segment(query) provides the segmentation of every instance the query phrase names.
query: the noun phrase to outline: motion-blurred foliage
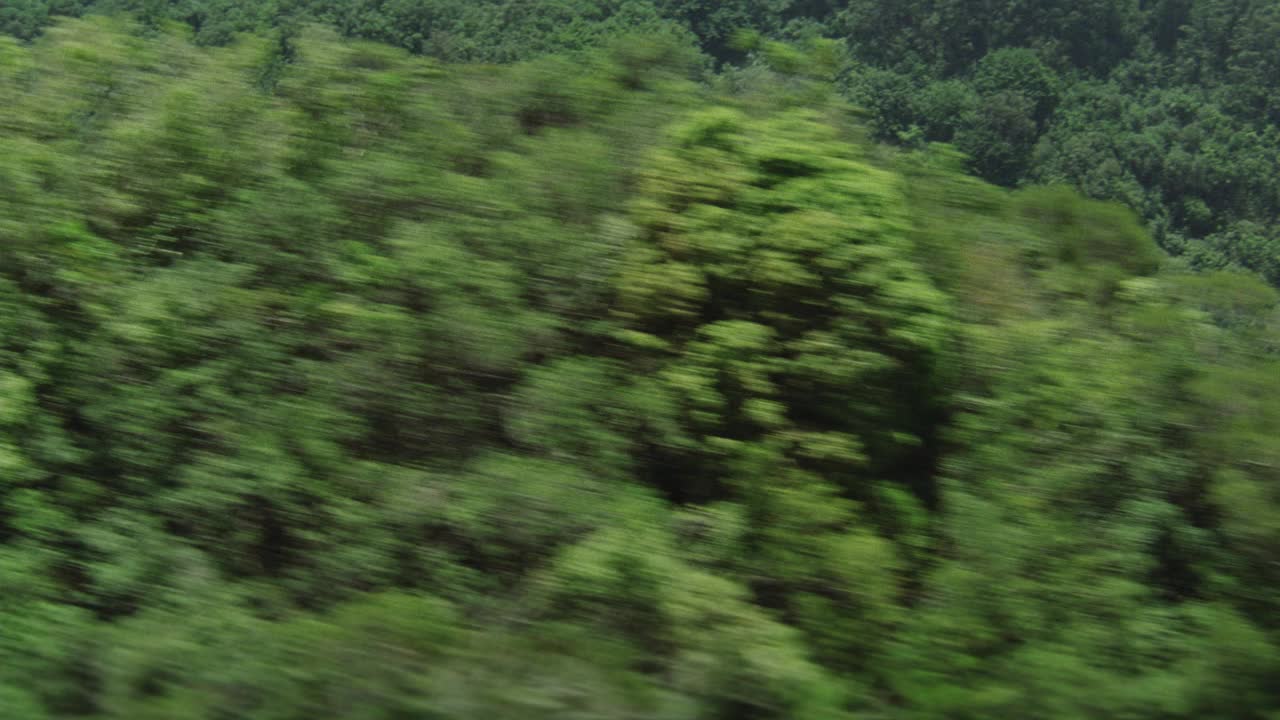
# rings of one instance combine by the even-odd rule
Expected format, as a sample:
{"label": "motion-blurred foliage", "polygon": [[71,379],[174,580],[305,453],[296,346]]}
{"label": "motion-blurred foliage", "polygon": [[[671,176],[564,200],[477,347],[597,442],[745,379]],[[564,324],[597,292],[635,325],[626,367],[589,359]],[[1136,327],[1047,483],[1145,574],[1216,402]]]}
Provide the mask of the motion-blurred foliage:
{"label": "motion-blurred foliage", "polygon": [[[1008,192],[962,174],[964,158],[945,145],[893,152],[877,145],[820,76],[831,45],[770,46],[774,61],[702,85],[700,61],[669,36],[506,66],[449,66],[312,27],[208,50],[162,28],[145,37],[114,20],[61,22],[31,46],[0,40],[0,717],[25,718],[992,718],[1273,718],[1280,712],[1276,552],[1280,552],[1280,419],[1276,292],[1252,276],[1226,272],[1188,275],[1166,262],[1132,212],[1055,188]],[[1034,58],[1015,52],[983,64],[982,83],[1022,83],[1048,109],[1059,88]]]}
{"label": "motion-blurred foliage", "polygon": [[[9,0],[0,6],[0,33],[30,41],[66,16],[103,15],[136,18],[136,32],[149,37],[181,28],[197,46],[225,46],[244,33],[270,33],[281,42],[277,59],[258,69],[262,84],[274,84],[300,25],[313,21],[332,27],[345,37],[379,41],[447,62],[511,63],[552,55],[580,58],[625,37],[665,38],[659,45],[634,44],[617,56],[622,74],[654,52],[682,54],[729,77],[763,67],[832,81],[865,110],[876,138],[914,148],[930,142],[953,143],[967,155],[967,168],[999,185],[1068,184],[1091,197],[1124,203],[1148,224],[1158,244],[1193,270],[1246,269],[1280,286],[1280,6],[1273,0],[1017,0],[993,4],[959,0]],[[786,43],[820,43],[821,52],[801,53]]]}

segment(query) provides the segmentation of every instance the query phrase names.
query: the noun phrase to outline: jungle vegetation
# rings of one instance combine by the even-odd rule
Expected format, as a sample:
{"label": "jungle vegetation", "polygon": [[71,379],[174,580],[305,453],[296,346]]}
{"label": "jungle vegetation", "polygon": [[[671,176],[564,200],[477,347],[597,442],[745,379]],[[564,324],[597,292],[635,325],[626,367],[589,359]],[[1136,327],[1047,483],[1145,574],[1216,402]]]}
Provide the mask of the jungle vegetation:
{"label": "jungle vegetation", "polygon": [[1280,15],[1273,4],[1238,0],[1011,2],[996,10],[967,0],[811,2],[210,2],[80,5],[30,1],[1,8],[0,69],[0,715],[18,720],[961,719],[1276,720],[1280,705],[1280,279],[1276,240]]}

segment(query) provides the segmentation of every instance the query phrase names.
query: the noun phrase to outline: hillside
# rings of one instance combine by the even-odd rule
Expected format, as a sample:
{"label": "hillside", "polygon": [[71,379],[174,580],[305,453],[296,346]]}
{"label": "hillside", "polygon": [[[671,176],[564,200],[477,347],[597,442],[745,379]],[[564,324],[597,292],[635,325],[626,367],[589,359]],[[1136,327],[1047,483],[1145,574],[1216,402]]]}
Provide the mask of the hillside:
{"label": "hillside", "polygon": [[201,48],[184,32],[96,17],[58,22],[32,43],[0,40],[0,715],[17,719],[795,718],[1266,719],[1280,714],[1280,495],[1280,311],[1276,291],[1251,272],[1192,271],[1164,253],[1134,211],[1057,186],[997,187],[965,173],[971,160],[947,145],[876,143],[883,129],[833,86],[845,57],[833,43],[755,43],[745,67],[717,74],[676,32],[506,64],[449,64],[312,25]]}
{"label": "hillside", "polygon": [[348,37],[376,40],[452,63],[505,63],[582,52],[627,36],[665,37],[700,54],[703,64],[731,71],[757,61],[750,37],[802,43],[825,38],[835,42],[827,80],[867,112],[877,139],[916,148],[935,141],[953,144],[968,156],[967,169],[1004,187],[1068,184],[1090,197],[1123,203],[1144,219],[1158,244],[1187,267],[1202,270],[1247,270],[1280,287],[1280,5],[1270,0],[1025,0],[995,4],[977,0],[13,0],[0,9],[0,32],[29,40],[63,15],[120,14],[138,19],[144,35],[179,27],[199,45],[223,45],[245,32],[294,33],[301,24],[319,22]]}

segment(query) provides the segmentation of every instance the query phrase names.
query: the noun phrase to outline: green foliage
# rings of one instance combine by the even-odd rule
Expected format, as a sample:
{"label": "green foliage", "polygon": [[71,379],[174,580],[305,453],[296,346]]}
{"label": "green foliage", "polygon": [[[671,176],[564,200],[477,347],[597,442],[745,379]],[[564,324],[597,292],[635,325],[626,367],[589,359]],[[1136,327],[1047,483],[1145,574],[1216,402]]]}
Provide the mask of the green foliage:
{"label": "green foliage", "polygon": [[[57,23],[32,43],[0,42],[0,716],[37,719],[554,718],[609,719],[1276,718],[1280,521],[1280,301],[1274,288],[1268,164],[1274,131],[1245,117],[1273,110],[1264,95],[1217,82],[1269,82],[1268,38],[1237,26],[1273,20],[1271,11],[1102,2],[1010,4],[982,22],[966,4],[435,3],[243,6],[234,3],[121,5],[144,23],[97,17]],[[746,62],[709,82],[684,30],[619,41],[622,30],[668,28],[674,16],[716,49],[743,23],[761,32],[736,44]],[[1170,83],[1201,74],[1207,88],[1127,92],[1155,59],[1133,53],[1173,53]],[[1007,190],[963,174],[966,165],[1013,186],[1034,177],[1083,185],[1093,200],[1061,185]],[[1181,53],[1211,41],[1241,48],[1230,59]],[[844,27],[852,43],[823,40],[804,17]],[[889,32],[919,11],[938,36]],[[326,16],[347,34],[393,41],[384,46],[296,20]],[[513,62],[512,66],[448,65],[420,55]],[[861,112],[840,100],[835,85],[860,97]]]}
{"label": "green foliage", "polygon": [[[1280,146],[1280,10],[1266,0],[1017,0],[990,7],[967,0],[449,0],[172,0],[15,0],[0,8],[0,33],[27,41],[38,37],[63,16],[110,15],[133,17],[142,36],[182,27],[197,45],[228,46],[255,32],[272,36],[254,70],[264,91],[274,90],[284,67],[296,60],[296,35],[306,22],[328,25],[345,37],[377,41],[450,62],[510,63],[555,55],[577,61],[626,37],[650,40],[623,44],[615,56],[616,71],[628,86],[646,82],[643,68],[678,57],[685,69],[702,75],[715,65],[736,82],[764,68],[806,83],[797,101],[794,81],[773,86],[779,102],[809,103],[814,83],[822,95],[832,82],[864,110],[878,139],[916,149],[927,142],[952,143],[969,157],[968,170],[1002,186],[1067,184],[1093,198],[1122,202],[1150,224],[1159,244],[1194,269],[1244,268],[1280,284],[1275,227],[1280,195],[1276,148]],[[536,125],[560,117],[548,107],[526,120]]]}

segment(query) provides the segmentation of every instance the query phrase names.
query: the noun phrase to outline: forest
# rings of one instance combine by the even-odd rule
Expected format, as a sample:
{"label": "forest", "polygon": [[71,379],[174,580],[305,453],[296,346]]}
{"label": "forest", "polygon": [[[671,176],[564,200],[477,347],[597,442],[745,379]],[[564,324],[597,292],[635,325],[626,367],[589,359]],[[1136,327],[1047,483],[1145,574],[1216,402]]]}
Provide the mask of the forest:
{"label": "forest", "polygon": [[0,719],[24,720],[1280,720],[1280,4],[1250,0],[11,0],[0,6]]}

